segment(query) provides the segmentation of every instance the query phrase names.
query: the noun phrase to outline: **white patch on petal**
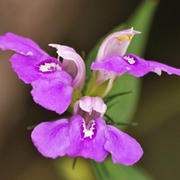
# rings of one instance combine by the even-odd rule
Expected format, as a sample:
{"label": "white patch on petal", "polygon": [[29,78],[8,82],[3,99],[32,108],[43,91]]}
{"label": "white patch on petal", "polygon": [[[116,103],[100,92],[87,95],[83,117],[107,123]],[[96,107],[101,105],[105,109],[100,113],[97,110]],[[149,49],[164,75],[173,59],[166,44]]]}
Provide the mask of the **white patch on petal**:
{"label": "white patch on petal", "polygon": [[162,72],[160,68],[158,67],[156,67],[154,71],[156,73],[159,75],[161,75]]}
{"label": "white patch on petal", "polygon": [[28,55],[32,56],[33,54],[34,53],[30,51],[26,53],[20,52],[19,53],[23,55],[27,55],[28,57]]}
{"label": "white patch on petal", "polygon": [[161,70],[167,72],[167,69],[163,68],[161,68]]}
{"label": "white patch on petal", "polygon": [[84,130],[83,128],[84,136],[85,137],[83,138],[90,137],[90,139],[92,139],[92,135],[94,135],[93,129],[94,131],[95,127],[94,129],[95,122],[94,120],[91,120],[86,128],[85,122],[84,121],[83,126]]}
{"label": "white patch on petal", "polygon": [[130,58],[131,57],[127,56],[122,57],[130,63],[130,64],[134,64],[136,61],[132,58],[134,57]]}
{"label": "white patch on petal", "polygon": [[53,62],[49,63],[45,63],[44,65],[40,65],[39,70],[42,72],[50,72],[58,70],[62,70],[62,68],[57,64]]}
{"label": "white patch on petal", "polygon": [[34,52],[29,52],[25,55],[31,55],[32,57],[33,53]]}

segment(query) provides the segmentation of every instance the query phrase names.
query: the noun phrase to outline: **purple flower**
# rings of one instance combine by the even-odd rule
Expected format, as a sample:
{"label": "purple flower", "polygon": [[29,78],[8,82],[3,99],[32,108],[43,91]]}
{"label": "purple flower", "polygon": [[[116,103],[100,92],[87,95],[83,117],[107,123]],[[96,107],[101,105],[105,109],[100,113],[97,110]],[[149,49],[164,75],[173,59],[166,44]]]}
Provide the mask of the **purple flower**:
{"label": "purple flower", "polygon": [[141,147],[137,141],[125,133],[114,127],[110,125],[106,125],[105,121],[102,118],[107,108],[101,98],[97,97],[93,97],[85,96],[80,100],[75,103],[74,108],[74,114],[70,120],[66,119],[62,119],[52,122],[44,122],[35,127],[31,135],[32,140],[34,144],[38,150],[42,155],[46,157],[55,158],[59,156],[65,156],[66,154],[71,157],[81,156],[85,158],[90,158],[96,161],[101,162],[105,159],[109,152],[112,154],[112,158],[114,163],[121,163],[125,165],[132,165],[138,161],[142,157],[143,151]]}
{"label": "purple flower", "polygon": [[110,72],[105,71],[101,68],[97,69],[95,65],[93,64],[98,64],[99,66],[99,62],[101,64],[108,56],[112,55],[116,55],[123,56],[125,53],[131,41],[134,34],[138,34],[141,32],[137,31],[134,31],[132,27],[131,29],[124,30],[110,34],[103,42],[100,47],[95,61],[97,63],[93,63],[91,67],[91,69],[95,70],[99,70],[98,76],[98,80],[97,85],[101,84],[102,83],[110,78],[112,82],[113,81],[118,77],[117,74],[112,71]]}
{"label": "purple flower", "polygon": [[161,76],[162,71],[164,71],[170,74],[175,74],[180,75],[180,70],[154,61],[147,61],[135,55],[131,54],[125,54],[126,51],[134,34],[137,34],[141,32],[135,31],[134,31],[132,27],[131,29],[129,29],[114,33],[110,35],[105,39],[100,47],[100,48],[97,55],[96,61],[92,63],[91,68],[92,70],[99,71],[97,85],[98,85],[109,79],[110,79],[110,87],[108,87],[108,91],[112,87],[113,81],[119,76],[124,73],[128,73],[132,74],[137,77],[143,76],[149,72],[154,72]]}
{"label": "purple flower", "polygon": [[138,31],[134,31],[132,27],[131,29],[124,30],[113,33],[106,37],[106,38],[101,45],[98,51],[97,57],[96,58],[96,62],[100,62],[106,57],[110,55],[118,55],[123,56],[125,53],[129,45],[131,40],[135,33],[136,34],[142,33]]}
{"label": "purple flower", "polygon": [[[33,87],[31,93],[35,102],[48,109],[55,111],[60,114],[64,112],[70,104],[73,93],[74,87],[79,91],[81,90],[84,83],[85,71],[85,66],[83,61],[81,57],[71,48],[66,46],[52,44],[49,46],[58,47],[58,56],[64,58],[62,63],[57,59],[50,56],[39,47],[35,42],[30,39],[19,36],[12,33],[8,33],[3,36],[0,36],[0,49],[5,50],[10,49],[18,52],[10,58],[12,65],[13,70],[18,74],[19,78],[23,80],[26,83],[30,83]],[[83,75],[81,78],[79,74]]]}
{"label": "purple flower", "polygon": [[174,74],[180,75],[180,69],[174,68],[164,64],[158,62],[152,61],[148,61],[141,58],[135,55],[131,54],[125,54],[124,56],[112,55],[108,56],[100,62],[96,62],[92,63],[91,69],[96,70],[102,70],[108,73],[113,73],[119,76],[124,73],[128,73],[132,74],[137,77],[139,77],[143,76],[149,72],[154,72],[158,74],[159,75],[161,75],[163,70],[164,71],[167,72],[169,75]]}

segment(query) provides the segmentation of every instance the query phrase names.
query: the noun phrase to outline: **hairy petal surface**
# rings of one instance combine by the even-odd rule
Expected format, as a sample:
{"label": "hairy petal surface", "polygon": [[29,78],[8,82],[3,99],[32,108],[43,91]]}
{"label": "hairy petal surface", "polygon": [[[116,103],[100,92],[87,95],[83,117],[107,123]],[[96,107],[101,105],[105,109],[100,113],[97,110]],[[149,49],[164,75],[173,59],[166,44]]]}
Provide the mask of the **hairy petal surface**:
{"label": "hairy petal surface", "polygon": [[84,127],[84,123],[85,123],[82,117],[78,115],[75,115],[71,118],[70,123],[69,135],[71,146],[72,147],[68,149],[68,153],[67,153],[70,157],[74,157],[81,156],[85,158],[90,158],[96,160],[94,161],[102,162],[106,157],[108,153],[109,152],[104,149],[105,137],[104,132],[106,128],[106,126],[105,121],[100,118],[94,120],[93,125],[91,123],[91,131],[93,131],[92,137],[91,135],[85,135],[85,132],[87,132],[87,129],[83,129],[88,127]]}
{"label": "hairy petal surface", "polygon": [[135,139],[131,137],[127,134],[112,126],[108,125],[107,126],[107,132],[105,133],[106,137],[106,142],[104,146],[104,148],[112,154],[112,158],[114,163],[119,163],[123,164],[127,166],[132,165],[138,161],[141,157],[143,155],[143,151],[140,145]]}
{"label": "hairy petal surface", "polygon": [[52,47],[56,48],[57,50],[57,54],[64,59],[62,64],[63,70],[70,74],[71,75],[73,79],[72,86],[76,88],[80,91],[82,88],[84,84],[85,78],[85,65],[83,60],[79,54],[78,55],[74,49],[67,46],[56,44],[48,44]]}
{"label": "hairy petal surface", "polygon": [[72,79],[70,75],[63,71],[56,71],[55,73],[51,74],[45,78],[39,79],[33,82],[32,83],[33,89],[31,92],[32,95],[35,102],[46,108],[50,110],[56,111],[57,113],[61,114],[66,110],[69,105],[70,104],[73,92],[73,89],[71,85]]}
{"label": "hairy petal surface", "polygon": [[58,157],[59,156],[65,156],[66,154],[67,149],[70,145],[68,133],[69,120],[67,119],[61,119],[56,121],[50,122],[44,122],[35,127],[31,134],[31,137],[34,144],[38,150],[43,156],[52,158],[54,159]]}

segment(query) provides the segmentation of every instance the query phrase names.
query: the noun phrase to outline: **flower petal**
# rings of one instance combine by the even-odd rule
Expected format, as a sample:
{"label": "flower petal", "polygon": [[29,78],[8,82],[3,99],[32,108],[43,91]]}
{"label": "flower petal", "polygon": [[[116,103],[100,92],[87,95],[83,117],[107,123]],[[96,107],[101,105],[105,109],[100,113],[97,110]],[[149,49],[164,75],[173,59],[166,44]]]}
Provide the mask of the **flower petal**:
{"label": "flower petal", "polygon": [[92,103],[91,98],[92,97],[86,96],[82,98],[75,103],[74,106],[73,114],[75,115],[77,114],[82,115],[82,111],[84,113],[83,111],[88,112],[88,113],[92,111]]}
{"label": "flower petal", "polygon": [[32,83],[33,89],[31,92],[32,95],[35,102],[46,108],[50,110],[56,111],[57,113],[61,114],[66,110],[69,105],[70,104],[73,92],[73,88],[71,86],[72,79],[70,75],[63,71],[57,71],[52,74],[50,74],[45,78],[39,79],[33,82]]}
{"label": "flower petal", "polygon": [[23,80],[25,83],[29,83],[45,76],[49,73],[56,70],[62,70],[61,66],[62,66],[60,62],[56,59],[50,56],[38,46],[35,42],[28,38],[26,38],[16,35],[12,33],[7,33],[3,36],[0,36],[0,47],[3,51],[8,49],[16,51],[17,53],[13,55],[10,59],[12,66],[13,70],[18,74],[19,78]]}
{"label": "flower petal", "polygon": [[143,153],[143,151],[140,145],[135,139],[131,137],[127,134],[112,126],[108,125],[107,126],[107,132],[105,132],[106,137],[106,141],[104,147],[104,148],[112,154],[112,158],[114,163],[119,163],[123,164],[127,166],[132,165],[138,161],[141,157]]}
{"label": "flower petal", "polygon": [[111,55],[106,57],[101,61],[97,62],[93,62],[91,66],[91,69],[96,70],[98,70],[98,79],[96,85],[98,85],[108,80],[109,80],[109,83],[104,94],[105,95],[109,92],[113,85],[114,80],[119,76],[124,73],[129,69],[130,69],[130,66],[121,56],[117,55]]}
{"label": "flower petal", "polygon": [[158,73],[156,74],[161,75],[162,71],[167,72],[169,75],[174,74],[180,75],[180,69],[175,68],[161,63],[152,61],[148,61],[149,65],[154,68],[153,72]]}
{"label": "flower petal", "polygon": [[[171,75],[171,74],[175,74],[180,75],[180,69],[174,68],[164,64],[158,62],[152,61],[148,61],[141,58],[135,55],[131,54],[126,54],[122,57],[117,55],[114,55],[108,56],[100,62],[93,62],[91,66],[91,69],[95,70],[99,70],[99,74],[98,75],[99,81],[101,80],[102,82],[110,78],[114,78],[113,74],[111,73],[115,73],[118,77],[119,76],[124,73],[128,73],[132,74],[137,77],[141,77],[150,72],[154,72],[158,74],[159,75],[161,75],[162,71],[164,71]],[[108,72],[110,73],[105,73]]]}
{"label": "flower petal", "polygon": [[93,105],[93,110],[99,113],[100,113],[100,117],[101,119],[106,111],[107,107],[106,105],[100,97],[92,97]]}
{"label": "flower petal", "polygon": [[20,54],[14,54],[10,59],[11,64],[12,62],[12,67],[15,72],[17,73],[19,78],[21,79],[26,83],[31,83],[31,82],[48,75],[48,73],[54,72],[51,70],[48,71],[48,69],[43,71],[42,68],[43,65],[45,68],[45,65],[49,64],[54,66],[55,64],[57,67],[57,69],[61,69],[61,63],[56,59],[52,57],[48,56],[40,56],[42,57],[34,56],[28,56]]}
{"label": "flower petal", "polygon": [[90,158],[96,160],[94,161],[102,162],[106,157],[108,153],[104,148],[103,146],[105,141],[104,130],[106,129],[106,125],[104,121],[105,120],[99,119],[94,120],[94,124],[91,126],[95,128],[92,129],[93,133],[92,136],[85,136],[86,129],[84,129],[84,121],[82,117],[78,115],[74,115],[71,119],[70,124],[69,135],[71,146],[71,148],[68,148],[68,153],[67,153],[70,157],[74,157],[81,156],[85,158]]}
{"label": "flower petal", "polygon": [[91,68],[95,71],[99,70],[98,71],[98,77],[96,85],[97,86],[108,80],[109,80],[108,86],[107,86],[106,90],[103,95],[104,96],[109,92],[112,86],[114,81],[118,76],[127,71],[128,65],[123,61],[122,57],[125,53],[127,49],[134,34],[138,34],[141,32],[137,31],[134,31],[132,27],[131,29],[121,31],[110,34],[103,42],[100,47],[96,58],[95,63],[93,61]]}
{"label": "flower petal", "polygon": [[50,44],[48,45],[57,49],[57,54],[64,59],[63,60],[62,66],[64,71],[65,71],[72,76],[73,79],[72,86],[76,88],[80,91],[82,88],[84,84],[85,78],[85,65],[83,59],[80,57],[79,53],[78,55],[74,49],[67,46],[65,46],[57,44]]}
{"label": "flower petal", "polygon": [[104,70],[109,72],[113,72],[117,74],[118,75],[120,75],[125,72],[129,69],[130,69],[131,66],[123,59],[124,58],[118,55],[109,55],[111,56],[107,56],[106,58],[99,62],[93,62],[91,66],[91,69],[94,70]]}
{"label": "flower petal", "polygon": [[100,47],[96,58],[96,62],[100,62],[101,61],[106,57],[110,55],[118,55],[123,56],[125,53],[127,49],[134,34],[138,34],[141,32],[137,31],[134,31],[132,27],[131,29],[129,29],[113,33],[108,36],[103,42]]}
{"label": "flower petal", "polygon": [[38,150],[43,156],[48,157],[55,159],[58,156],[65,156],[66,154],[67,148],[68,148],[70,144],[68,134],[69,119],[61,119],[53,122],[44,122],[35,127],[31,134],[31,137],[34,144]]}
{"label": "flower petal", "polygon": [[99,118],[99,117],[102,118],[107,108],[107,107],[104,103],[102,99],[99,97],[93,97],[85,96],[82,98],[74,104],[74,108],[73,115],[78,114],[83,116],[85,111],[87,114],[88,112],[88,117],[90,114],[92,119]]}
{"label": "flower petal", "polygon": [[129,59],[131,62],[131,68],[125,73],[129,73],[132,74],[137,77],[139,77],[143,76],[149,72],[154,72],[158,74],[159,75],[161,75],[162,71],[164,71],[171,75],[171,74],[175,74],[180,75],[180,69],[174,68],[164,64],[158,62],[152,61],[148,61],[141,58],[135,55],[131,54],[127,54],[122,57],[128,61]]}
{"label": "flower petal", "polygon": [[16,51],[18,53],[25,55],[43,56],[48,56],[48,54],[44,51],[33,41],[31,39],[22,37],[12,33],[9,32],[2,36],[0,36],[0,47],[2,50],[6,50],[8,49]]}

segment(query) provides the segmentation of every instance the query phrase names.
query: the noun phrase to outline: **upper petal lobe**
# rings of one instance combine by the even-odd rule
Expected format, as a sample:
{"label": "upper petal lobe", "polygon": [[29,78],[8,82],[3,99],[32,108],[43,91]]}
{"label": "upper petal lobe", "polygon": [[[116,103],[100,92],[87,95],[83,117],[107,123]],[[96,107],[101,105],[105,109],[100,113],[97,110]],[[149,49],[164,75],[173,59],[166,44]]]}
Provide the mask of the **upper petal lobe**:
{"label": "upper petal lobe", "polygon": [[85,65],[83,60],[77,52],[72,48],[67,46],[56,44],[48,44],[52,47],[53,47],[57,49],[57,54],[64,59],[63,60],[62,66],[63,70],[70,74],[71,75],[73,79],[72,86],[80,91],[83,87],[85,79]]}
{"label": "upper petal lobe", "polygon": [[28,38],[25,38],[9,32],[10,33],[6,33],[4,36],[0,36],[0,47],[2,50],[6,50],[8,49],[16,51],[16,52],[21,54],[26,55],[43,56],[41,55],[47,56],[48,54],[39,47],[35,42]]}
{"label": "upper petal lobe", "polygon": [[127,49],[134,34],[138,34],[141,32],[137,31],[134,31],[133,28],[125,30],[116,32],[109,35],[103,42],[100,47],[96,58],[96,62],[100,62],[101,61],[106,57],[110,55],[118,55],[123,56],[125,53]]}

